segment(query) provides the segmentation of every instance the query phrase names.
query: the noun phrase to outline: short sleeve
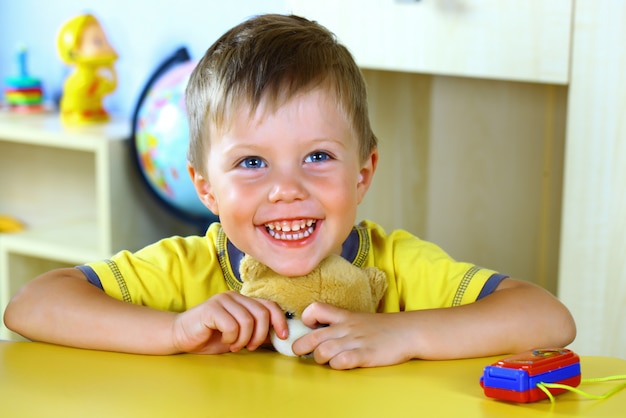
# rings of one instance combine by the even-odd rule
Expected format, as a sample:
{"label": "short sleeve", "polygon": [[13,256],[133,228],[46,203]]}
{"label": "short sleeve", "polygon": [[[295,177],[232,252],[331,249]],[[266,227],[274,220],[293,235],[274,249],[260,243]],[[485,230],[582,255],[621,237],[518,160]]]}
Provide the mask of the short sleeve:
{"label": "short sleeve", "polygon": [[199,304],[215,294],[228,290],[219,262],[213,239],[215,231],[211,227],[206,236],[172,237],[161,240],[136,252],[124,251],[118,252],[109,259],[91,263],[79,267],[93,284],[100,283],[102,289],[109,295],[120,300],[157,309],[180,312]]}
{"label": "short sleeve", "polygon": [[436,244],[423,240],[404,230],[395,230],[388,234],[378,225],[366,221],[360,225],[367,228],[371,241],[367,264],[379,267],[388,275],[388,290],[383,301],[382,310],[389,312],[409,310],[431,309],[464,305],[476,301],[484,287],[497,272],[465,262],[456,261]]}

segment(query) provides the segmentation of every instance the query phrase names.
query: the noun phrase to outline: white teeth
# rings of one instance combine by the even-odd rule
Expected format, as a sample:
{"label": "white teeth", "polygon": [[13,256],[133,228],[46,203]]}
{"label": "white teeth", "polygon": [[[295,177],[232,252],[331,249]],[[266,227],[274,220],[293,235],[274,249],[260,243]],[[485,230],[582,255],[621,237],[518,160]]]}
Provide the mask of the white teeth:
{"label": "white teeth", "polygon": [[310,219],[304,220],[292,222],[289,224],[285,222],[282,223],[278,222],[265,224],[269,234],[276,239],[281,240],[287,240],[291,241],[305,238],[311,235],[315,227],[315,220]]}

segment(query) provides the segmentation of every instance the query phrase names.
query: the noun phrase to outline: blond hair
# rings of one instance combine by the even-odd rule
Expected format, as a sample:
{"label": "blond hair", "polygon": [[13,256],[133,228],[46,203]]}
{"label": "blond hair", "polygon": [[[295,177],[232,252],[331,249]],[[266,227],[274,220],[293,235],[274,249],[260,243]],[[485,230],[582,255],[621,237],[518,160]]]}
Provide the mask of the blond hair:
{"label": "blond hair", "polygon": [[371,128],[368,114],[366,88],[363,77],[350,52],[338,42],[332,33],[319,24],[297,16],[269,14],[251,18],[228,31],[209,48],[192,73],[186,89],[186,103],[190,128],[188,160],[197,171],[206,174],[205,159],[210,146],[210,132],[215,132],[228,126],[232,112],[244,105],[249,106],[251,115],[263,99],[275,108],[296,94],[321,86],[328,87],[338,103],[339,108],[347,118],[358,140],[361,161],[365,161],[377,144],[377,140]]}

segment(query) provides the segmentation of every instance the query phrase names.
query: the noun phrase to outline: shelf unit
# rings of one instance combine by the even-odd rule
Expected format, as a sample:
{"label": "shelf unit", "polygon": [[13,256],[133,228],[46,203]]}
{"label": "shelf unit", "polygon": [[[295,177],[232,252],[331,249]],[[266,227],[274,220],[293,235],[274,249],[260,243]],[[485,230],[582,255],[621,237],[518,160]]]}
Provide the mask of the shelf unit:
{"label": "shelf unit", "polygon": [[[168,235],[192,233],[190,227],[175,219],[159,207],[142,183],[132,158],[129,140],[130,125],[127,121],[115,120],[110,123],[73,128],[63,126],[55,113],[24,115],[2,112],[0,116],[0,213],[14,216],[26,225],[24,232],[0,234],[0,313],[4,310],[11,297],[25,282],[50,269],[70,266],[105,258],[122,249],[135,250]],[[0,329],[0,338],[8,339],[16,337],[2,325]]]}

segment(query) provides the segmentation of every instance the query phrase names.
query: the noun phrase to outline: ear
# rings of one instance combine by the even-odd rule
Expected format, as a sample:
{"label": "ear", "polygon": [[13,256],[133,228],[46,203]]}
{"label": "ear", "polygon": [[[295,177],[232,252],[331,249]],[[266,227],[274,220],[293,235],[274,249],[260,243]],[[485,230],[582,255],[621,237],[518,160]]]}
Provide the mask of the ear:
{"label": "ear", "polygon": [[240,276],[245,283],[248,279],[252,279],[263,276],[269,268],[258,261],[249,255],[245,255],[240,263],[239,272],[240,272]]}
{"label": "ear", "polygon": [[188,162],[187,168],[197,194],[202,203],[212,212],[216,215],[219,215],[218,202],[214,195],[210,181],[205,176],[200,173]]}
{"label": "ear", "polygon": [[364,269],[364,270],[369,277],[371,293],[374,304],[374,309],[378,305],[384,294],[387,289],[388,285],[386,275],[383,271],[375,267],[368,267]]}
{"label": "ear", "polygon": [[358,203],[360,204],[370,186],[373,179],[374,174],[376,170],[378,159],[378,149],[374,148],[367,159],[363,164],[359,172],[357,187]]}

